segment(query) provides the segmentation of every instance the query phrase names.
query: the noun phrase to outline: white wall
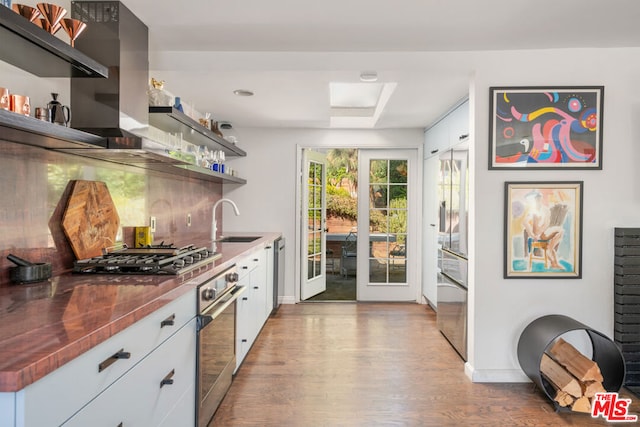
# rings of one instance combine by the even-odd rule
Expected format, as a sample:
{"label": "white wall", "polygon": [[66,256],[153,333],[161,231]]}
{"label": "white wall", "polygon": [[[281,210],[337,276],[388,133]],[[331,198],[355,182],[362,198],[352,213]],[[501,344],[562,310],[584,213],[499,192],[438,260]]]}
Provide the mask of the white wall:
{"label": "white wall", "polygon": [[36,76],[0,60],[0,87],[8,88],[11,94],[24,95],[30,97],[31,116],[35,117],[35,107],[45,107],[52,99],[51,93],[59,93],[58,100],[65,105],[69,105],[70,101],[70,78],[44,78]]}
{"label": "white wall", "polygon": [[237,218],[230,210],[223,210],[223,231],[249,232],[254,231],[271,231],[282,232],[286,240],[286,267],[284,297],[287,302],[296,301],[298,281],[295,262],[296,226],[296,182],[300,179],[296,169],[297,146],[315,148],[323,147],[386,148],[420,148],[423,142],[423,129],[383,130],[379,131],[365,130],[268,129],[236,129],[235,134],[238,138],[238,145],[248,153],[246,157],[235,159],[228,163],[237,171],[238,175],[248,180],[246,185],[224,185],[223,194],[236,202],[241,212]]}
{"label": "white wall", "polygon": [[[448,53],[446,59],[469,68],[470,75],[471,145],[473,178],[472,187],[469,331],[469,360],[465,369],[474,381],[527,381],[517,361],[517,342],[522,331],[533,319],[552,313],[567,315],[609,336],[613,336],[613,227],[640,227],[640,172],[636,164],[640,156],[640,131],[633,121],[640,112],[640,48],[500,52]],[[529,86],[533,85],[605,85],[604,102],[603,170],[571,171],[488,171],[488,148],[489,86]],[[293,249],[296,237],[295,220],[296,146],[349,146],[386,144],[406,146],[422,144],[422,132],[418,130],[351,131],[288,129],[238,129],[239,144],[249,155],[231,163],[248,182],[245,186],[225,186],[225,195],[237,201],[242,211],[241,218],[225,212],[224,228],[230,231],[283,231],[288,247],[285,297],[295,298]],[[583,279],[503,279],[503,187],[505,181],[534,181],[539,180],[584,180],[583,257]],[[259,206],[251,209],[242,206]]]}
{"label": "white wall", "polygon": [[[614,227],[640,227],[640,189],[639,182],[640,132],[636,123],[640,112],[640,49],[602,49],[503,52],[485,52],[475,56],[475,77],[472,83],[473,154],[475,165],[472,194],[474,206],[472,232],[475,236],[470,255],[473,261],[470,283],[471,293],[470,345],[467,372],[476,381],[516,381],[524,378],[517,359],[517,343],[522,330],[533,320],[545,314],[565,314],[609,336],[613,336],[613,274]],[[604,85],[603,170],[561,171],[537,171],[525,170],[503,171],[488,170],[489,86],[532,86],[536,85]],[[582,279],[503,279],[503,187],[505,181],[537,181],[542,180],[584,180],[582,260]]]}

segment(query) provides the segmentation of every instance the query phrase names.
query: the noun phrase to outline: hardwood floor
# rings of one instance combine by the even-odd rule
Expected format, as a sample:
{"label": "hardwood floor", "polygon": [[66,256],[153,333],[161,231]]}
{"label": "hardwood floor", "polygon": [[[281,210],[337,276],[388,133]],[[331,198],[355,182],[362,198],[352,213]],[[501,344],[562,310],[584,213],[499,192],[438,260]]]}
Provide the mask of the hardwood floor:
{"label": "hardwood floor", "polygon": [[[593,419],[589,414],[573,413],[557,413],[544,394],[531,383],[513,384],[488,384],[472,383],[464,374],[462,360],[437,330],[435,313],[427,306],[399,303],[313,303],[281,306],[277,314],[270,318],[238,372],[227,395],[221,404],[209,427],[256,426],[330,427],[337,426],[577,426],[610,425],[601,418]],[[630,413],[639,414],[640,406],[635,397],[623,392],[620,393],[633,399]]]}

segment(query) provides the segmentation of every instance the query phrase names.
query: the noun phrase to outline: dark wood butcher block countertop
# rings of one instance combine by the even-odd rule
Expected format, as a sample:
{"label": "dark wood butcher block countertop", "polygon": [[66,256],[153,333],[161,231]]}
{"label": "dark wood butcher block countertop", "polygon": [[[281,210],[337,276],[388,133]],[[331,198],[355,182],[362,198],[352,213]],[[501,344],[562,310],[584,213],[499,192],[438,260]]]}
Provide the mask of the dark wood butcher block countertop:
{"label": "dark wood butcher block countertop", "polygon": [[[280,237],[281,233],[225,233],[225,235],[241,235],[262,236],[258,240],[248,243],[216,243],[216,250],[221,253],[222,257],[196,270],[175,276],[90,274],[67,274],[52,277],[49,281],[0,288],[0,385],[0,392],[14,392],[24,388],[184,294],[235,263],[237,258],[267,244]],[[212,245],[210,241],[190,243],[202,246]]]}

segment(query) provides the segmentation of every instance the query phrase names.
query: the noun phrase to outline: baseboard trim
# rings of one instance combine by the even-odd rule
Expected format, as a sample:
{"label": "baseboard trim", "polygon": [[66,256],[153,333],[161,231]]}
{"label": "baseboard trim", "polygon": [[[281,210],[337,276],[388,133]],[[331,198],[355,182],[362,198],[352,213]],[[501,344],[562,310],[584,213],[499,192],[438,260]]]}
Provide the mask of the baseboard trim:
{"label": "baseboard trim", "polygon": [[294,296],[282,296],[284,297],[280,297],[280,303],[283,304],[296,304],[296,301]]}
{"label": "baseboard trim", "polygon": [[526,383],[531,381],[522,370],[510,369],[503,369],[505,370],[498,369],[476,370],[466,361],[464,368],[465,375],[474,383]]}

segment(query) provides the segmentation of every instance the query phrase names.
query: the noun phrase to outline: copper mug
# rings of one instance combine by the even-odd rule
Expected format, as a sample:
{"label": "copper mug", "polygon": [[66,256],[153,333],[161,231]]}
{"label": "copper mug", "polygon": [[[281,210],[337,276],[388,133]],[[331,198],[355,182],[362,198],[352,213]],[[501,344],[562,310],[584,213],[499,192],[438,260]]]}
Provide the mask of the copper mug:
{"label": "copper mug", "polygon": [[30,115],[30,105],[28,96],[12,94],[10,95],[11,105],[11,111],[28,116]]}
{"label": "copper mug", "polygon": [[9,110],[11,109],[10,93],[8,88],[4,88],[0,87],[0,109]]}

